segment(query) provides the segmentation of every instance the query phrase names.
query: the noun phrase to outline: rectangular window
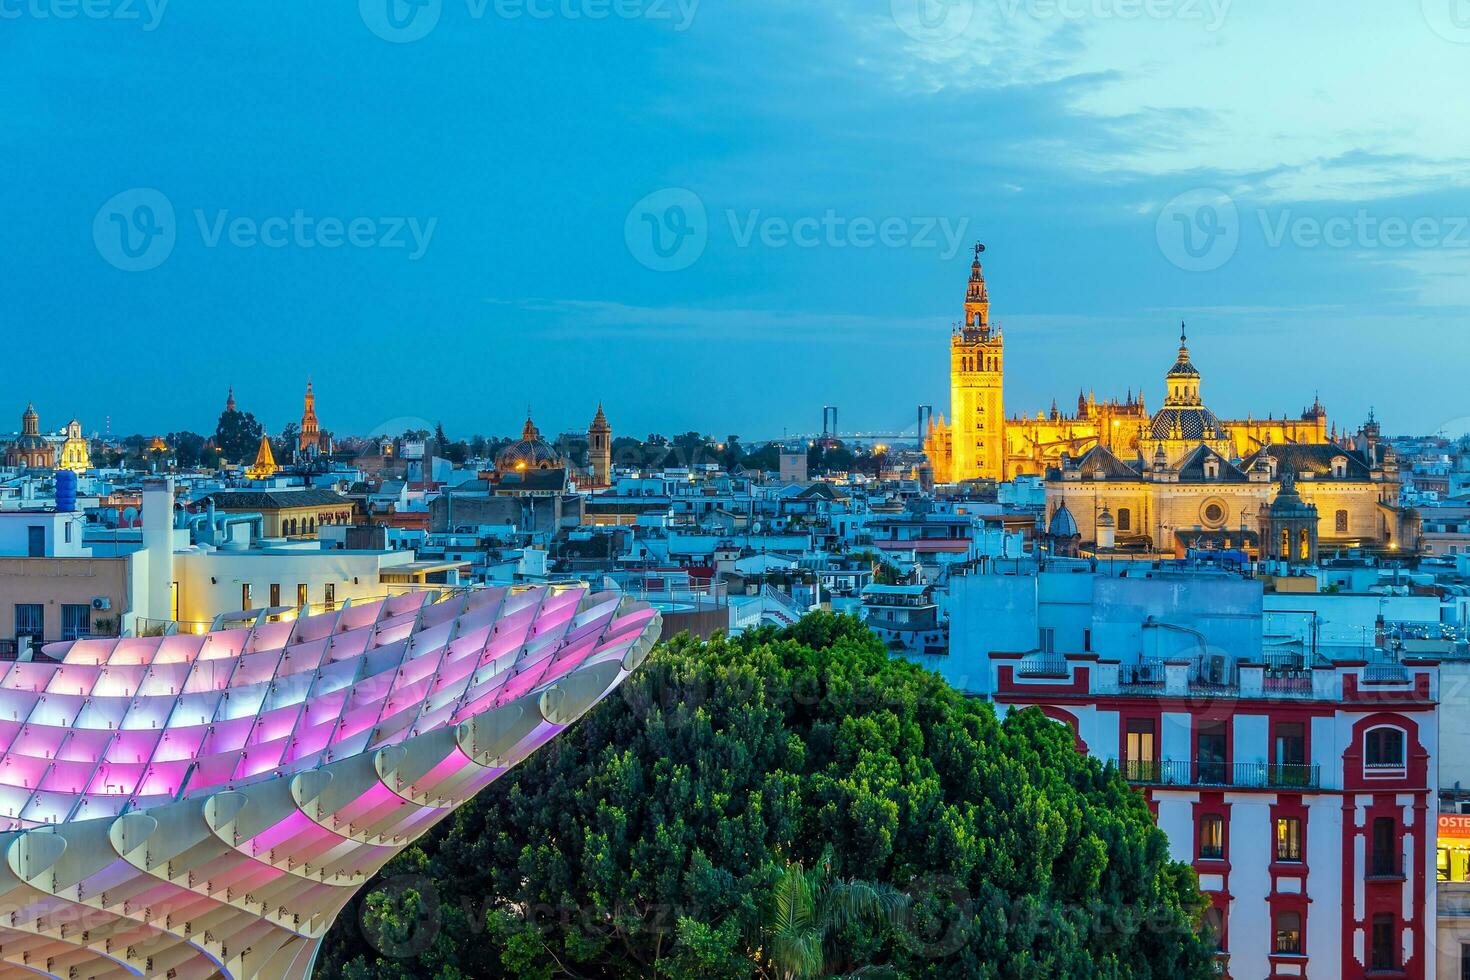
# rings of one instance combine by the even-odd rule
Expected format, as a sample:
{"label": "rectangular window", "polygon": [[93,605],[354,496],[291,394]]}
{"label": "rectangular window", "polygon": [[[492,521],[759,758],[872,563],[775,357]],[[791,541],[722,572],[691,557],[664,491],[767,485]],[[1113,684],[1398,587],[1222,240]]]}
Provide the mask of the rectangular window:
{"label": "rectangular window", "polygon": [[1370,959],[1372,970],[1392,970],[1398,966],[1398,957],[1394,934],[1394,917],[1390,914],[1380,913],[1373,916],[1371,926],[1371,948]]}
{"label": "rectangular window", "polygon": [[90,633],[91,616],[91,608],[89,604],[62,604],[62,640],[74,640],[88,637]]}
{"label": "rectangular window", "polygon": [[1227,726],[1225,722],[1202,722],[1197,730],[1196,741],[1196,778],[1202,783],[1224,785],[1227,781]]}
{"label": "rectangular window", "polygon": [[14,621],[15,628],[14,633],[16,638],[29,637],[33,640],[33,645],[41,642],[44,636],[44,616],[45,608],[44,604],[17,603],[15,606]]}
{"label": "rectangular window", "polygon": [[1083,634],[1083,648],[1084,652],[1091,652],[1091,629],[1084,629]]}
{"label": "rectangular window", "polygon": [[1116,529],[1119,531],[1127,531],[1131,530],[1131,510],[1128,508],[1119,508],[1116,520]]}
{"label": "rectangular window", "polygon": [[326,583],[324,586],[324,604],[326,611],[335,611],[335,583]]}
{"label": "rectangular window", "polygon": [[1156,748],[1155,722],[1151,719],[1129,719],[1126,724],[1125,747],[1125,778],[1137,781],[1155,781],[1158,775],[1158,762]]}
{"label": "rectangular window", "polygon": [[1276,912],[1273,923],[1274,927],[1274,951],[1279,954],[1300,954],[1302,950],[1302,934],[1300,913],[1293,911]]}
{"label": "rectangular window", "polygon": [[1460,966],[1461,980],[1470,980],[1470,944],[1461,944]]}
{"label": "rectangular window", "polygon": [[252,607],[251,586],[249,582],[241,585],[241,611],[249,611]]}
{"label": "rectangular window", "polygon": [[1302,846],[1301,819],[1296,817],[1284,817],[1276,819],[1276,836],[1275,853],[1277,861],[1290,862],[1299,862],[1302,858]]}
{"label": "rectangular window", "polygon": [[73,539],[73,524],[71,521],[67,521],[64,525],[64,541],[68,544],[72,543]]}
{"label": "rectangular window", "polygon": [[1372,852],[1370,868],[1374,876],[1393,876],[1399,873],[1399,850],[1396,838],[1396,821],[1390,817],[1379,817],[1374,819],[1372,826]]}
{"label": "rectangular window", "polygon": [[308,604],[308,588],[307,584],[303,583],[297,585],[296,598],[296,603],[298,608],[305,608]]}
{"label": "rectangular window", "polygon": [[1349,526],[1349,519],[1347,510],[1337,510],[1335,514],[1335,533],[1344,534],[1348,532]]}
{"label": "rectangular window", "polygon": [[1305,723],[1300,722],[1278,722],[1275,726],[1275,736],[1273,741],[1274,763],[1269,774],[1271,784],[1278,786],[1297,786],[1305,784],[1308,772]]}
{"label": "rectangular window", "polygon": [[46,530],[44,526],[28,526],[28,557],[46,557]]}
{"label": "rectangular window", "polygon": [[1052,628],[1040,628],[1039,642],[1041,651],[1048,654],[1054,652],[1055,644],[1054,635],[1056,631]]}
{"label": "rectangular window", "polygon": [[277,607],[280,605],[281,593],[280,585],[277,583],[272,583],[269,587],[269,607]]}
{"label": "rectangular window", "polygon": [[1224,819],[1219,815],[1210,814],[1202,817],[1200,822],[1199,837],[1199,858],[1218,860],[1224,858]]}

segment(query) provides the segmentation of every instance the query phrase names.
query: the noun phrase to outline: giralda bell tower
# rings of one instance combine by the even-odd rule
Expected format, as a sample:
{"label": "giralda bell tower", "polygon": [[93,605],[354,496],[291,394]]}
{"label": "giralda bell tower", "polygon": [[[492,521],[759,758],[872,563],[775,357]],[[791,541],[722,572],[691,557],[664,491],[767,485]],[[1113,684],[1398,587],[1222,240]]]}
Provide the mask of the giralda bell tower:
{"label": "giralda bell tower", "polygon": [[991,327],[988,293],[980,262],[985,246],[977,242],[964,307],[964,323],[953,330],[951,341],[951,409],[953,480],[983,478],[1004,480],[1005,444],[1003,401],[1003,339],[999,327]]}

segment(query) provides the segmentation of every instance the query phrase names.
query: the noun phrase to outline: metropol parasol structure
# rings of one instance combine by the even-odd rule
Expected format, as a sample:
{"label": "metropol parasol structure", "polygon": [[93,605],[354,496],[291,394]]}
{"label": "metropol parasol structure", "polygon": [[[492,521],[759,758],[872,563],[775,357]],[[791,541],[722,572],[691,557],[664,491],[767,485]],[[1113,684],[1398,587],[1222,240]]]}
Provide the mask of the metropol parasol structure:
{"label": "metropol parasol structure", "polygon": [[322,938],[351,896],[395,854],[614,690],[645,657],[660,632],[658,612],[615,593],[545,587],[403,594],[319,614],[199,634],[79,640],[45,647],[46,661],[12,662],[0,672],[0,975],[72,977],[304,977]]}

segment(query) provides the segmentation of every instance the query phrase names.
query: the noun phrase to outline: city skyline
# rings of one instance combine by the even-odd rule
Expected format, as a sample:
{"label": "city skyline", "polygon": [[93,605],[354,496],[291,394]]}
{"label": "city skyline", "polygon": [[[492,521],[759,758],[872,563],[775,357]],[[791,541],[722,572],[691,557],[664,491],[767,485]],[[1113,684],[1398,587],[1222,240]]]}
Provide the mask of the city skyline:
{"label": "city skyline", "polygon": [[[601,398],[620,432],[694,431],[767,437],[812,429],[824,403],[839,405],[849,426],[887,430],[944,397],[947,364],[935,344],[959,314],[958,276],[971,240],[985,239],[996,314],[1012,349],[1007,402],[1040,408],[1086,384],[1103,396],[1160,384],[1176,322],[1186,318],[1220,410],[1298,411],[1317,391],[1336,419],[1356,424],[1372,405],[1388,432],[1467,428],[1455,382],[1470,366],[1470,347],[1459,340],[1470,259],[1463,191],[1469,148],[1457,103],[1411,95],[1466,75],[1464,37],[1427,2],[1422,16],[1342,17],[1340,7],[1164,4],[1153,17],[1032,3],[960,3],[937,22],[914,21],[902,2],[819,15],[772,5],[644,4],[601,20],[555,8],[443,4],[424,37],[385,36],[369,2],[321,18],[279,3],[244,11],[136,6],[140,18],[47,16],[44,2],[11,19],[3,75],[16,103],[2,145],[28,179],[0,233],[13,267],[1,289],[18,362],[44,360],[59,335],[87,353],[128,352],[128,383],[111,384],[88,362],[25,387],[44,419],[128,432],[212,425],[228,381],[273,432],[297,415],[304,376],[316,376],[329,429],[366,433],[401,416],[440,421],[451,431],[515,432],[524,404],[541,405],[547,430],[582,427]],[[661,258],[642,233],[694,231],[697,251]],[[1282,45],[1309,30],[1334,41],[1302,68]],[[239,73],[236,64],[269,54],[294,71]],[[460,375],[402,369],[405,348]],[[134,240],[136,260],[109,243],[168,225],[169,236]],[[675,203],[703,224],[652,226]],[[88,68],[64,77],[49,68],[64,50]],[[563,390],[583,393],[558,418]],[[142,203],[162,225],[135,224]]]}

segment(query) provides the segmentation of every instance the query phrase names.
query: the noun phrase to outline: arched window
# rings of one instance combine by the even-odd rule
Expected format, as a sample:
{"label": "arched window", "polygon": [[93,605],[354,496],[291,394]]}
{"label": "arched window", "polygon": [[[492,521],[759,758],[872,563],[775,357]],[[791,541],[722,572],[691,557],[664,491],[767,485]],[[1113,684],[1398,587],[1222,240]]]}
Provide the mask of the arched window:
{"label": "arched window", "polygon": [[1340,509],[1335,512],[1335,533],[1347,533],[1349,529],[1349,524],[1348,511],[1344,509]]}
{"label": "arched window", "polygon": [[1405,734],[1401,729],[1385,726],[1371,729],[1364,734],[1364,762],[1367,767],[1398,768],[1404,766],[1405,754]]}
{"label": "arched window", "polygon": [[1131,530],[1131,510],[1128,508],[1119,508],[1117,513],[1116,526],[1118,531],[1126,531]]}
{"label": "arched window", "polygon": [[1291,549],[1290,530],[1284,527],[1280,533],[1280,542],[1278,556],[1281,560],[1286,560],[1290,558]]}
{"label": "arched window", "polygon": [[1299,558],[1306,561],[1310,556],[1310,538],[1308,530],[1305,528],[1300,529],[1298,538],[1299,544]]}

